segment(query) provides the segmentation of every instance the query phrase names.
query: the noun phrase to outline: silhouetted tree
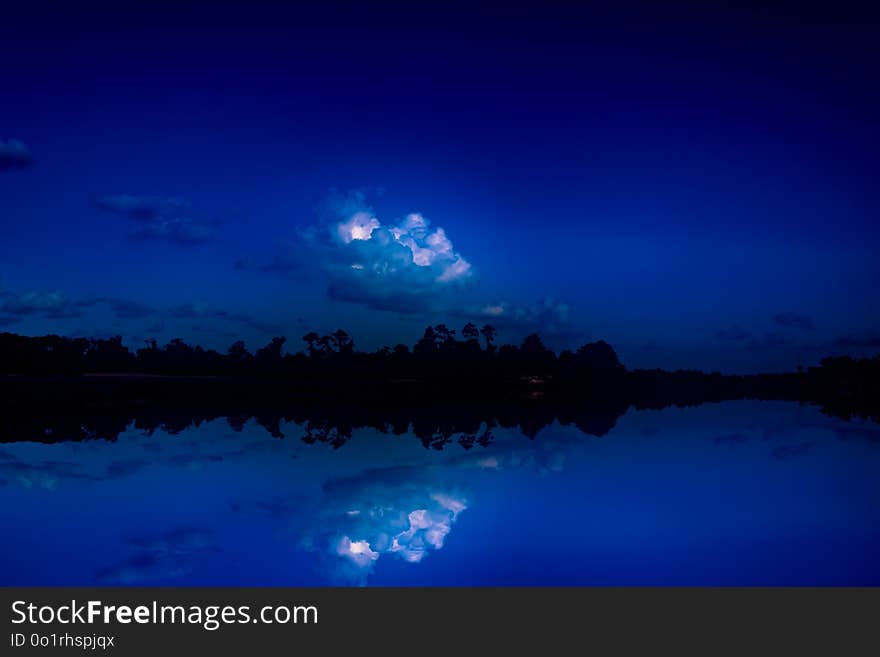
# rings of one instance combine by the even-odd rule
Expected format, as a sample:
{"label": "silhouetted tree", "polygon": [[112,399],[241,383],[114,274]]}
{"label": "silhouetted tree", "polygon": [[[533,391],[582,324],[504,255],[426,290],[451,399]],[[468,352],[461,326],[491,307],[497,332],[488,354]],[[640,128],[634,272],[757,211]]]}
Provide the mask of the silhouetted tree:
{"label": "silhouetted tree", "polygon": [[606,373],[624,369],[615,351],[604,339],[599,341],[583,345],[576,351],[574,357],[576,365],[580,368],[586,369],[595,372],[602,372]]}
{"label": "silhouetted tree", "polygon": [[134,363],[134,357],[122,342],[122,337],[117,335],[106,339],[92,339],[87,355],[87,368],[96,372],[128,372]]}
{"label": "silhouetted tree", "polygon": [[525,338],[520,348],[520,354],[523,367],[527,370],[529,374],[547,374],[551,373],[556,359],[555,354],[546,347],[540,337],[537,333],[532,333]]}
{"label": "silhouetted tree", "polygon": [[312,331],[305,334],[301,339],[306,342],[309,355],[314,357],[317,353],[316,346],[320,336],[316,332]]}
{"label": "silhouetted tree", "polygon": [[462,328],[462,336],[467,340],[478,339],[480,334],[478,329],[473,323],[469,322]]}
{"label": "silhouetted tree", "polygon": [[453,343],[455,339],[455,331],[449,328],[444,324],[439,324],[434,327],[434,331],[436,338],[439,342],[440,345],[449,345]]}
{"label": "silhouetted tree", "polygon": [[247,350],[245,342],[241,340],[236,341],[228,348],[227,353],[229,357],[235,361],[243,361],[249,354]]}
{"label": "silhouetted tree", "polygon": [[487,351],[492,351],[494,341],[497,335],[497,329],[489,324],[485,324],[480,330],[486,343],[486,347]]}
{"label": "silhouetted tree", "polygon": [[334,351],[335,341],[332,335],[328,334],[319,337],[317,341],[317,349],[319,354],[325,357]]}
{"label": "silhouetted tree", "polygon": [[354,350],[354,342],[346,331],[338,328],[332,335],[335,345],[335,350],[341,354],[351,354]]}
{"label": "silhouetted tree", "polygon": [[[133,354],[118,335],[107,339],[68,338],[56,335],[29,337],[0,332],[0,374],[14,376],[7,381],[0,377],[7,399],[17,394],[17,387],[24,384],[14,374],[77,376],[87,372],[116,373],[148,372],[182,376],[226,374],[241,377],[281,379],[302,391],[318,394],[347,394],[354,391],[385,395],[385,400],[404,399],[410,396],[507,397],[512,393],[538,397],[551,394],[600,400],[609,408],[633,404],[640,408],[660,408],[671,403],[690,404],[743,398],[803,400],[822,405],[823,412],[847,419],[853,415],[880,420],[880,357],[856,359],[845,355],[822,359],[820,367],[799,368],[797,373],[732,376],[694,371],[626,370],[611,345],[601,340],[555,355],[535,333],[526,337],[520,346],[494,344],[495,329],[488,324],[479,331],[486,341],[486,353],[480,351],[474,326],[468,323],[462,331],[465,342],[455,341],[455,332],[442,324],[427,328],[412,352],[403,344],[369,353],[356,352],[350,335],[341,329],[324,336],[311,332],[303,336],[310,353],[283,354],[285,339],[278,336],[251,356],[242,341],[236,342],[223,354],[173,338],[162,349],[151,339]],[[155,383],[161,395],[198,395],[204,392],[195,382]],[[453,434],[433,426],[422,430],[432,445],[439,434],[444,440]],[[104,393],[110,398],[127,385],[112,379]],[[141,399],[149,385],[135,381],[132,399]],[[39,382],[24,395],[25,401],[44,385],[55,395],[54,384]],[[463,435],[476,436],[478,428],[462,428]],[[77,384],[63,383],[78,393],[83,392]]]}
{"label": "silhouetted tree", "polygon": [[423,336],[415,345],[413,351],[416,354],[421,356],[433,354],[435,352],[437,344],[437,335],[433,327],[429,326],[425,330]]}
{"label": "silhouetted tree", "polygon": [[479,336],[480,336],[479,329],[472,323],[468,322],[462,329],[462,335],[465,339],[462,350],[462,358],[472,359],[479,356],[480,349]]}
{"label": "silhouetted tree", "polygon": [[256,360],[264,367],[279,363],[281,360],[283,347],[287,338],[283,337],[275,337],[266,345],[256,351],[255,356]]}

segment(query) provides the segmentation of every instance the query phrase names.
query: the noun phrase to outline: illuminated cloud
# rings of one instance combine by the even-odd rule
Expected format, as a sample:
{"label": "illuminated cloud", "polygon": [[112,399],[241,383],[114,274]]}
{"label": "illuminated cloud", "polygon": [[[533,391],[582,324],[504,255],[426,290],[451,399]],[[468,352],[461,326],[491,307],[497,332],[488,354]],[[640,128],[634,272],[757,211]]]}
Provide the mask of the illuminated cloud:
{"label": "illuminated cloud", "polygon": [[380,222],[369,214],[365,212],[357,212],[350,217],[347,221],[340,222],[337,226],[337,232],[341,240],[347,244],[355,240],[367,240],[371,239],[373,231],[381,226]]}
{"label": "illuminated cloud", "polygon": [[334,300],[378,310],[407,314],[447,315],[473,321],[485,320],[500,328],[521,332],[539,331],[560,336],[568,334],[568,305],[549,297],[529,306],[502,302],[479,305],[464,300],[465,291],[472,299],[476,274],[470,261],[457,251],[450,236],[443,227],[434,225],[422,213],[413,212],[394,222],[383,222],[369,205],[363,192],[331,195],[320,208],[320,222],[301,231],[295,240],[282,246],[282,252],[261,264],[242,257],[235,264],[236,269],[268,272],[302,281],[317,272],[327,280],[327,296]]}
{"label": "illuminated cloud", "polygon": [[433,227],[428,219],[419,213],[411,213],[396,223],[384,224],[366,203],[362,194],[354,193],[328,200],[325,221],[302,232],[299,246],[292,248],[300,260],[307,259],[313,267],[316,263],[328,280],[327,295],[334,300],[361,305],[374,309],[406,313],[418,313],[443,306],[441,300],[444,294],[459,289],[473,277],[473,267],[456,249],[443,227]]}
{"label": "illuminated cloud", "polygon": [[384,555],[394,556],[410,563],[419,563],[432,551],[441,550],[459,514],[468,508],[468,503],[463,495],[449,486],[431,481],[431,473],[419,468],[394,467],[368,471],[353,477],[334,480],[325,485],[325,495],[313,523],[304,536],[303,547],[321,555],[326,567],[334,578],[348,584],[365,584],[375,565]]}
{"label": "illuminated cloud", "polygon": [[369,506],[346,510],[347,519],[355,519],[348,531],[355,536],[345,534],[335,539],[335,554],[360,568],[370,570],[373,564],[384,554],[392,554],[410,563],[419,563],[432,550],[440,550],[459,513],[467,508],[467,501],[445,493],[424,491],[424,494],[397,500],[395,506]]}
{"label": "illuminated cloud", "polygon": [[540,440],[523,442],[517,439],[500,443],[488,443],[483,447],[454,455],[443,462],[435,461],[435,466],[403,465],[371,469],[352,476],[332,479],[325,483],[323,496],[305,516],[307,520],[298,528],[302,533],[301,546],[319,557],[321,570],[338,583],[364,586],[380,561],[397,558],[412,564],[420,563],[445,546],[459,517],[471,505],[461,472],[474,470],[493,471],[525,469],[547,476],[564,469],[569,450],[580,442],[580,434],[557,431]]}

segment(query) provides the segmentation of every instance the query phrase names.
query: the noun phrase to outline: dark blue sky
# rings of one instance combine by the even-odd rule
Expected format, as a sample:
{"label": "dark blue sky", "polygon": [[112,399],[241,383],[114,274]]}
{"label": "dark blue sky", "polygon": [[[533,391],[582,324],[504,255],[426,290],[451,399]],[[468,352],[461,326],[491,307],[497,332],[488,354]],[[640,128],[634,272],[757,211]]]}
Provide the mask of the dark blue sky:
{"label": "dark blue sky", "polygon": [[238,336],[254,347],[281,333],[297,348],[303,332],[347,327],[362,348],[417,339],[426,323],[493,322],[507,341],[539,329],[556,348],[605,337],[629,366],[695,367],[733,371],[794,367],[830,352],[875,353],[880,345],[878,230],[880,151],[880,31],[876,17],[837,7],[833,16],[806,9],[713,8],[596,5],[437,6],[298,8],[249,3],[55,3],[6,1],[0,10],[0,325],[21,333],[123,334],[128,342],[178,337],[223,349]]}

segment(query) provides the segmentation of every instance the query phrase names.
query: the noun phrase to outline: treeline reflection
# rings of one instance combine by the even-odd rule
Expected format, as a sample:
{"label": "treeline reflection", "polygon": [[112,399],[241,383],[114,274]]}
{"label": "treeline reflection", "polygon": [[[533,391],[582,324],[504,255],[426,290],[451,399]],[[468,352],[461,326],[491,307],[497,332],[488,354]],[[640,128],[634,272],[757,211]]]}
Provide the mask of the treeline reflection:
{"label": "treeline reflection", "polygon": [[545,427],[555,422],[576,428],[587,435],[602,436],[611,431],[630,405],[623,402],[605,402],[598,406],[558,403],[550,401],[520,400],[515,401],[394,407],[349,406],[325,408],[315,406],[244,408],[230,412],[222,408],[151,405],[140,408],[116,409],[109,413],[92,412],[43,415],[29,414],[4,414],[0,420],[0,442],[8,443],[26,441],[48,443],[71,441],[100,440],[114,441],[123,433],[132,429],[148,435],[159,431],[171,434],[178,434],[208,422],[224,420],[233,431],[240,433],[249,422],[254,422],[275,439],[300,439],[307,444],[326,444],[335,449],[342,448],[351,438],[356,429],[372,429],[385,434],[415,436],[428,449],[441,450],[453,442],[466,449],[491,445],[496,428],[515,429],[531,440]]}

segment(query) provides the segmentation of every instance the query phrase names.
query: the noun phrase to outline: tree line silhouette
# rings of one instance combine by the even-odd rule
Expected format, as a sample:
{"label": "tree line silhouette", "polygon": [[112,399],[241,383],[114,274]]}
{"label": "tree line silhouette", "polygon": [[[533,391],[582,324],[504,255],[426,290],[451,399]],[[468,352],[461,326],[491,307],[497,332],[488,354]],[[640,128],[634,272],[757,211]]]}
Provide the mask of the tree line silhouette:
{"label": "tree line silhouette", "polygon": [[610,374],[624,371],[614,351],[604,340],[588,344],[575,351],[565,350],[558,355],[546,347],[538,334],[531,334],[519,345],[496,345],[497,330],[487,323],[482,328],[468,322],[461,330],[462,339],[457,339],[455,330],[443,324],[428,327],[412,348],[402,344],[366,352],[356,350],[352,337],[342,329],[325,334],[310,331],[302,337],[306,349],[285,353],[286,337],[277,337],[251,353],[243,341],[236,341],[224,353],[190,344],[176,337],[160,348],[156,340],[148,340],[143,347],[132,351],[124,344],[121,336],[106,338],[73,338],[56,335],[32,337],[0,332],[0,373],[38,375],[77,375],[89,373],[122,374],[156,374],[174,376],[250,376],[288,378],[305,377],[323,379],[346,377],[428,379],[467,375],[500,377],[565,375],[568,371],[585,370]]}
{"label": "tree line silhouette", "polygon": [[601,340],[557,353],[546,347],[538,333],[529,335],[518,345],[496,343],[497,330],[487,323],[483,328],[467,322],[459,335],[445,324],[429,326],[411,349],[404,343],[367,352],[357,350],[351,336],[342,329],[323,334],[312,331],[302,336],[304,350],[285,352],[286,338],[276,337],[251,353],[243,341],[236,341],[223,353],[175,339],[160,347],[154,339],[131,351],[119,336],[103,339],[54,336],[31,337],[0,332],[0,374],[19,376],[0,383],[0,406],[72,403],[128,403],[132,398],[199,401],[207,399],[286,398],[293,392],[301,396],[336,399],[346,395],[365,401],[389,405],[427,399],[467,399],[569,397],[606,404],[655,408],[745,398],[798,400],[820,405],[826,412],[841,417],[860,416],[880,421],[880,356],[858,359],[847,356],[823,358],[818,366],[787,373],[744,375],[726,375],[689,370],[627,370],[609,344]]}

